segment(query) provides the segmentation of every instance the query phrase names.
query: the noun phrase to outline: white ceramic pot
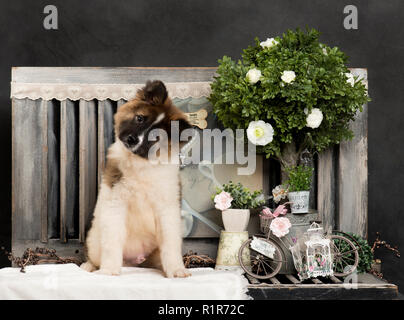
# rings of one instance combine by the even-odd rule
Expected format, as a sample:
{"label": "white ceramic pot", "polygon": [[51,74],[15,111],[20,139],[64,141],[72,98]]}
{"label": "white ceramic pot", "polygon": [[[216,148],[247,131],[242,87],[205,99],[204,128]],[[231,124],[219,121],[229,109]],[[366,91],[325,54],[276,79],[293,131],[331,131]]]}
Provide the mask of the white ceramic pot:
{"label": "white ceramic pot", "polygon": [[302,213],[308,213],[309,205],[309,199],[310,191],[300,191],[296,192],[289,192],[288,195],[289,201],[293,203],[290,204],[291,209],[291,213],[295,214]]}
{"label": "white ceramic pot", "polygon": [[228,209],[223,211],[222,212],[222,220],[226,231],[231,232],[241,232],[246,231],[248,226],[250,215],[250,210],[248,209]]}

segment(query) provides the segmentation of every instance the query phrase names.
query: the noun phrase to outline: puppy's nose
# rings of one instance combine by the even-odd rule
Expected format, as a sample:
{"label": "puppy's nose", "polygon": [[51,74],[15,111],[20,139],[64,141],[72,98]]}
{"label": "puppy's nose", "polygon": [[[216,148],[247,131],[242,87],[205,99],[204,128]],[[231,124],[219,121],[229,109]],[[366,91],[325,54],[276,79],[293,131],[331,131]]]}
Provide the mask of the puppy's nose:
{"label": "puppy's nose", "polygon": [[138,144],[139,140],[138,138],[131,135],[127,136],[127,137],[125,142],[130,146],[134,146]]}

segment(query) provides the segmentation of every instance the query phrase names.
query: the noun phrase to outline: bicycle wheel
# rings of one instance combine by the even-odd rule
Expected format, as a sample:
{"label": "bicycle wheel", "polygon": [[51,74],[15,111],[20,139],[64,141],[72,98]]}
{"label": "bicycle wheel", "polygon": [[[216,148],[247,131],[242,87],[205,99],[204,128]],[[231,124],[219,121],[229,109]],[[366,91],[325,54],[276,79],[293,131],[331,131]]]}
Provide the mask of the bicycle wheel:
{"label": "bicycle wheel", "polygon": [[249,275],[255,278],[260,279],[268,279],[274,277],[281,269],[282,265],[285,260],[284,254],[280,246],[273,241],[265,238],[260,238],[260,240],[268,243],[274,247],[275,251],[272,258],[266,256],[260,253],[255,250],[250,246],[252,239],[246,241],[240,246],[238,257],[240,265],[245,272]]}
{"label": "bicycle wheel", "polygon": [[355,271],[359,263],[359,258],[358,249],[352,241],[347,238],[343,236],[337,235],[331,235],[330,238],[331,249],[333,253],[334,259],[333,267],[334,275],[342,277],[349,275]]}

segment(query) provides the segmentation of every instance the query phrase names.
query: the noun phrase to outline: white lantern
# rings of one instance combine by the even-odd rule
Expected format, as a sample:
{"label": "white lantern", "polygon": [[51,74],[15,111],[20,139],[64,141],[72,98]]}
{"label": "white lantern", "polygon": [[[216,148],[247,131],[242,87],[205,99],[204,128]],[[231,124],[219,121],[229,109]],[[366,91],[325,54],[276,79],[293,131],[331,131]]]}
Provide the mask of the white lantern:
{"label": "white lantern", "polygon": [[307,272],[308,277],[329,276],[333,275],[333,258],[331,254],[330,245],[330,240],[324,237],[323,229],[320,225],[316,223],[312,223],[310,227],[307,231],[307,233],[309,240],[305,242],[306,246]]}

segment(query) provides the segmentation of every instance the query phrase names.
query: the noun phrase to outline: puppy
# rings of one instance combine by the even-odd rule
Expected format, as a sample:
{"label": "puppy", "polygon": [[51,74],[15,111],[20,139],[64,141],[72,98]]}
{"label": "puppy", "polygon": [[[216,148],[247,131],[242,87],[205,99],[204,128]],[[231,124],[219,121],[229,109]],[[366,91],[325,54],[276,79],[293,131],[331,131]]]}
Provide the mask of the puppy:
{"label": "puppy", "polygon": [[[191,274],[185,269],[182,258],[182,230],[180,212],[180,185],[178,164],[163,164],[150,161],[148,155],[150,148],[158,143],[147,138],[152,129],[165,129],[170,140],[171,121],[179,121],[179,132],[190,127],[185,114],[172,104],[164,84],[160,81],[149,81],[144,88],[138,91],[135,99],[121,106],[115,115],[115,142],[108,150],[106,166],[102,176],[102,180],[91,226],[86,239],[87,261],[80,266],[89,272],[99,269],[100,274],[118,275],[123,265],[138,265],[160,268],[167,277],[186,277]],[[168,140],[168,153],[179,152],[172,149]]]}

